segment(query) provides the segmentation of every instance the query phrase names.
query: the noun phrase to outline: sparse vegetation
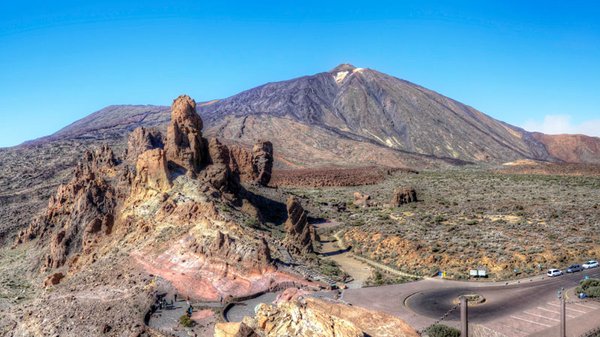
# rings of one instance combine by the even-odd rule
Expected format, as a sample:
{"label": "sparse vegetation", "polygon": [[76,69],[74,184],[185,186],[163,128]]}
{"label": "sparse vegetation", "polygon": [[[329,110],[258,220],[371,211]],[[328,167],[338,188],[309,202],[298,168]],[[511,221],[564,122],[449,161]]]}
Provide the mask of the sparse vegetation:
{"label": "sparse vegetation", "polygon": [[589,278],[591,279],[583,280],[581,281],[579,286],[576,288],[576,292],[579,293],[585,293],[587,296],[595,298],[600,298],[600,279]]}
{"label": "sparse vegetation", "polygon": [[179,322],[181,326],[186,327],[191,327],[194,325],[194,321],[189,317],[187,315],[183,315],[179,318]]}
{"label": "sparse vegetation", "polygon": [[[486,267],[490,280],[508,279],[515,276],[514,269],[519,270],[520,276],[539,274],[544,268],[561,267],[600,255],[600,245],[595,230],[600,222],[600,214],[594,209],[600,196],[600,178],[593,176],[558,176],[502,174],[481,170],[454,170],[422,172],[418,175],[401,173],[390,176],[385,182],[375,185],[355,187],[326,187],[319,189],[287,188],[286,192],[307,196],[303,202],[312,215],[335,220],[343,224],[344,231],[342,235],[346,243],[352,247],[354,253],[408,273],[426,276],[437,270],[446,272],[447,278],[468,279],[468,268]],[[396,186],[414,186],[421,201],[395,208],[385,208]],[[355,191],[370,195],[375,206],[363,208],[353,206],[351,202]],[[546,248],[558,240],[562,244],[551,249]],[[340,210],[332,205],[345,204],[347,208]]]}
{"label": "sparse vegetation", "polygon": [[426,329],[426,332],[429,337],[460,337],[461,333],[460,330],[441,324],[435,324]]}

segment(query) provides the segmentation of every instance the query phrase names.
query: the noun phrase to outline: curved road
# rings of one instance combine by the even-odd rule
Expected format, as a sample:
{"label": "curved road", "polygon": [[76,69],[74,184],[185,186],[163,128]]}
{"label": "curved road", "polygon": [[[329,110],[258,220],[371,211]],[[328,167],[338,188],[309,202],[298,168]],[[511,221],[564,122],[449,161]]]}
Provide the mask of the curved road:
{"label": "curved road", "polygon": [[[532,282],[524,281],[518,284],[503,285],[494,284],[487,286],[480,284],[476,287],[464,282],[457,282],[449,281],[445,282],[451,287],[424,289],[405,299],[405,305],[414,312],[430,318],[439,318],[455,305],[454,301],[461,295],[475,292],[486,298],[486,303],[469,306],[469,320],[476,323],[483,323],[491,319],[501,316],[524,310],[534,305],[547,302],[548,300],[557,299],[557,291],[561,288],[569,289],[577,286],[580,280],[586,275],[593,277],[600,277],[600,270],[597,268],[581,272]],[[450,319],[459,319],[459,313],[449,315]]]}
{"label": "curved road", "polygon": [[[447,312],[456,305],[456,299],[461,295],[471,293],[478,293],[486,298],[485,303],[469,306],[469,322],[488,325],[497,321],[502,318],[508,317],[518,321],[524,325],[529,324],[535,326],[538,330],[552,326],[556,320],[552,312],[557,311],[552,306],[558,304],[557,291],[562,287],[566,289],[575,287],[584,276],[600,277],[600,267],[582,272],[551,278],[545,278],[537,277],[530,281],[526,279],[519,281],[512,281],[507,285],[503,282],[470,282],[430,279],[403,284],[378,287],[346,290],[343,294],[343,300],[356,305],[386,312],[401,317],[414,327],[418,329],[423,329],[442,317]],[[447,317],[445,321],[458,321],[460,317],[460,310],[455,310]],[[582,306],[581,310],[572,309],[576,313],[589,311]],[[594,311],[600,321],[600,310]],[[534,316],[521,316],[524,311]],[[543,320],[543,316],[548,316],[550,321]],[[589,308],[600,307],[595,305]]]}

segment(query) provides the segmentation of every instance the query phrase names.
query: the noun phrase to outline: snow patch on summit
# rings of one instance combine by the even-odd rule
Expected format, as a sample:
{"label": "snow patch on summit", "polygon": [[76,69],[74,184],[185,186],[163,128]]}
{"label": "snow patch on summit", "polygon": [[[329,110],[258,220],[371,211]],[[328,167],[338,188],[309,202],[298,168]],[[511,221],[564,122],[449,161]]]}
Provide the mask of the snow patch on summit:
{"label": "snow patch on summit", "polygon": [[337,84],[339,84],[345,79],[349,72],[350,71],[341,71],[335,74],[334,78]]}

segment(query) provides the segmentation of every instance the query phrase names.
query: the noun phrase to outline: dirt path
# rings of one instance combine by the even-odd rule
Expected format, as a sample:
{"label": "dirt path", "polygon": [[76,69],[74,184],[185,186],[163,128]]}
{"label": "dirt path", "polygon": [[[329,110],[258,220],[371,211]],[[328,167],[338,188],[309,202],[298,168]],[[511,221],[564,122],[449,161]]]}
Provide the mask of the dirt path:
{"label": "dirt path", "polygon": [[[347,254],[352,258],[360,261],[365,264],[388,272],[402,277],[408,277],[420,279],[421,277],[416,275],[403,272],[395,269],[388,266],[357,255],[348,252]],[[343,249],[345,250],[347,246],[343,240],[339,235],[341,232],[339,231],[334,234],[334,236],[337,241],[337,245],[342,248],[337,249]]]}
{"label": "dirt path", "polygon": [[337,241],[331,240],[322,241],[322,254],[326,255],[326,258],[330,259],[337,263],[343,271],[350,275],[354,279],[346,285],[350,288],[361,288],[372,274],[373,270],[369,265],[353,258],[351,253],[346,250],[342,250],[337,244]]}

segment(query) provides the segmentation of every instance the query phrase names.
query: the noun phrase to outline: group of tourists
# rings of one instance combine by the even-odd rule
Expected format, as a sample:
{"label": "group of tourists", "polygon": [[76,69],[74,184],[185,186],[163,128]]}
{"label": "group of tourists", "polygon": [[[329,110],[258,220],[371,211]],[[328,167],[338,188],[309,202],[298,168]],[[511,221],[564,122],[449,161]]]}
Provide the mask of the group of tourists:
{"label": "group of tourists", "polygon": [[[167,294],[159,295],[156,300],[156,302],[153,306],[153,311],[160,310],[171,310],[175,308],[175,303],[177,302],[178,296],[176,292],[170,301],[167,298]],[[186,300],[187,305],[186,314],[189,317],[191,317],[194,309],[190,302],[189,296]],[[180,300],[181,302],[181,297]]]}

